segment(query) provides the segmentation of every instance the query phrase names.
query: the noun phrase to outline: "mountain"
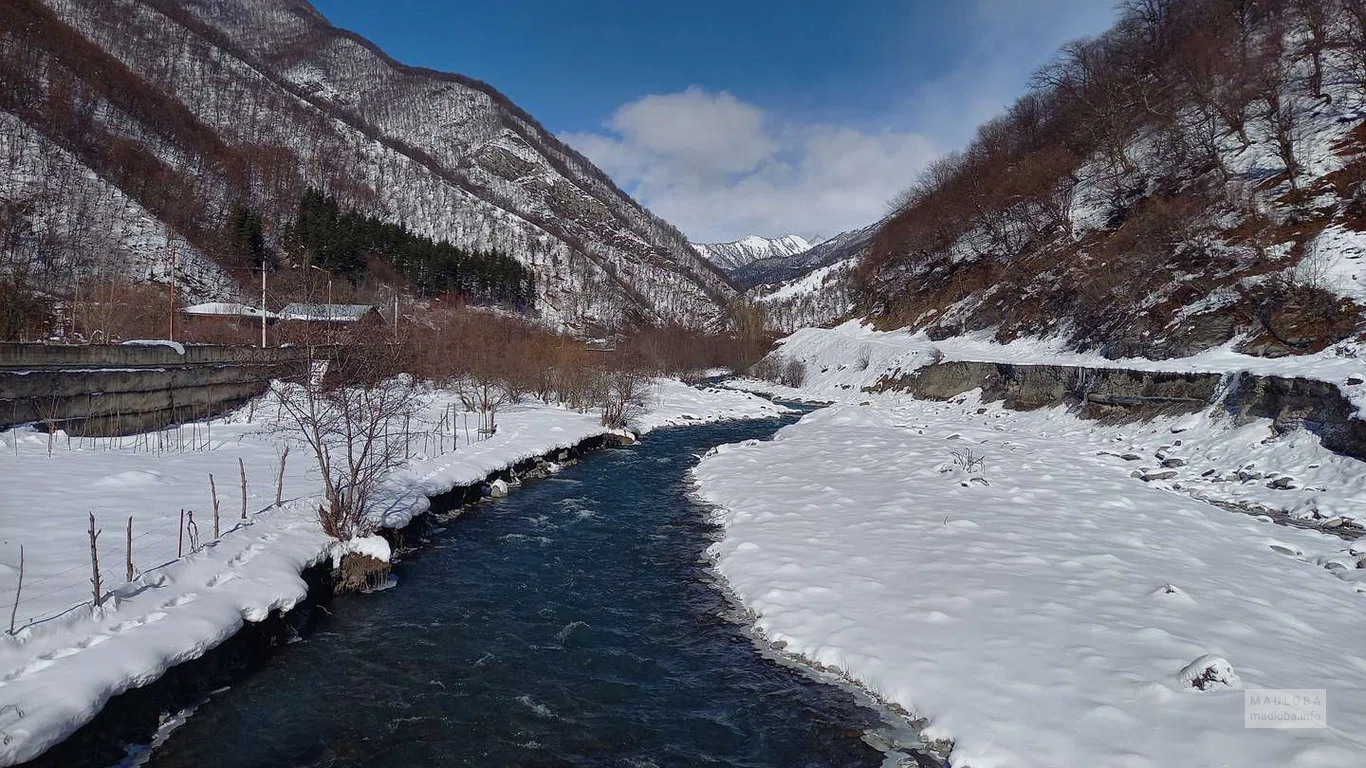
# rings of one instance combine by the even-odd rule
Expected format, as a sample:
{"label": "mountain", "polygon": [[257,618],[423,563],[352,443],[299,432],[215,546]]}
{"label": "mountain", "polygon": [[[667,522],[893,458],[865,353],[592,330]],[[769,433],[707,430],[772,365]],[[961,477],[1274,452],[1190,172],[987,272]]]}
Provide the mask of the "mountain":
{"label": "mountain", "polygon": [[730,276],[737,286],[744,288],[795,280],[812,271],[839,261],[862,255],[880,226],[880,222],[858,230],[847,231],[798,252],[754,260],[731,271]]}
{"label": "mountain", "polygon": [[933,338],[984,330],[1003,342],[1022,336],[1044,337],[1109,356],[1172,357],[1226,345],[1245,353],[1272,356],[1361,349],[1366,301],[1366,111],[1366,10],[1343,0],[1275,0],[1234,6],[1222,0],[1127,3],[1116,27],[1095,38],[1068,44],[1034,79],[1035,87],[1002,115],[982,125],[968,148],[932,164],[896,204],[896,212],[879,227],[856,271],[861,301],[879,328],[925,328]]}
{"label": "mountain", "polygon": [[571,326],[677,322],[694,326],[717,325],[736,293],[723,273],[696,252],[679,232],[620,191],[607,176],[492,87],[464,76],[401,65],[358,35],[336,28],[304,0],[0,0],[0,13],[6,20],[0,40],[0,180],[0,224],[23,234],[28,270],[50,294],[61,294],[74,278],[170,280],[173,261],[177,286],[186,297],[197,300],[241,298],[255,265],[232,259],[223,234],[231,211],[246,206],[261,215],[266,241],[277,250],[305,192],[316,189],[358,215],[402,225],[417,236],[448,241],[459,248],[510,254],[534,273],[538,309],[548,321]]}
{"label": "mountain", "polygon": [[800,236],[791,234],[771,239],[752,235],[732,242],[705,244],[693,243],[693,247],[705,258],[717,267],[727,272],[732,272],[758,260],[786,257],[801,253],[811,248],[813,244]]}

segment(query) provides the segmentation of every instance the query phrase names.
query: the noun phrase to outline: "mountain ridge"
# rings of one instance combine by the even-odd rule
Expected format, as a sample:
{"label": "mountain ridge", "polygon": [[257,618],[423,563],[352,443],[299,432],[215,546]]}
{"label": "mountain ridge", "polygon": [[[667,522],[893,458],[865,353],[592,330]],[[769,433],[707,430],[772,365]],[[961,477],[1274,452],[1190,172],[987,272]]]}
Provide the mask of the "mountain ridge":
{"label": "mountain ridge", "polygon": [[[23,87],[1,102],[12,134],[23,133],[31,148],[23,163],[41,166],[61,159],[73,177],[105,179],[140,203],[144,213],[100,211],[95,231],[165,226],[170,234],[156,246],[133,241],[78,246],[77,221],[66,224],[66,273],[167,277],[170,249],[180,252],[177,270],[189,262],[244,282],[240,265],[223,263],[216,234],[230,200],[259,207],[274,243],[304,190],[316,186],[360,213],[407,225],[419,234],[466,248],[507,252],[535,272],[541,314],[557,324],[614,326],[644,322],[718,326],[736,293],[724,273],[702,258],[678,231],[625,194],[603,173],[490,85],[461,75],[402,65],[362,36],[333,26],[310,4],[296,0],[124,0],[109,4],[86,0],[2,0],[10,17],[52,18],[74,44],[45,48],[18,24],[0,41],[0,76]],[[198,299],[238,298],[219,278],[199,284],[188,296]],[[22,189],[16,184],[0,193],[17,205],[38,195],[57,196],[58,189]],[[98,71],[127,70],[120,88],[102,87]],[[79,261],[82,252],[116,253],[102,265]],[[135,164],[112,159],[106,147],[116,145],[131,152]],[[76,200],[50,217],[57,222],[88,203]],[[75,192],[96,200],[95,184],[82,180]],[[24,50],[41,50],[40,62],[25,61]],[[110,61],[84,64],[94,51]],[[148,185],[148,168],[163,181]]]}
{"label": "mountain ridge", "polygon": [[806,251],[821,241],[811,242],[799,235],[789,234],[774,238],[752,235],[734,241],[715,243],[691,243],[701,256],[715,266],[728,274],[760,260],[792,256]]}

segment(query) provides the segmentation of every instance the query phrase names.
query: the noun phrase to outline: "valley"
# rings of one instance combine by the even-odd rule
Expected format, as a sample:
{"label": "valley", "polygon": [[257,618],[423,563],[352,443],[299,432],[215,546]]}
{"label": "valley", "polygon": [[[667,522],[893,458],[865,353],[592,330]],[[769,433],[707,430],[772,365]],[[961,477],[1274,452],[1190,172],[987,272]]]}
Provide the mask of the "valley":
{"label": "valley", "polygon": [[1356,768],[1366,756],[1366,3],[1361,0],[1130,0],[1116,4],[853,4],[817,16],[806,6],[749,7],[625,8],[414,3],[385,11],[349,0],[0,0],[0,596],[12,613],[0,647],[0,766],[876,765],[901,768],[1051,768],[1059,766]]}

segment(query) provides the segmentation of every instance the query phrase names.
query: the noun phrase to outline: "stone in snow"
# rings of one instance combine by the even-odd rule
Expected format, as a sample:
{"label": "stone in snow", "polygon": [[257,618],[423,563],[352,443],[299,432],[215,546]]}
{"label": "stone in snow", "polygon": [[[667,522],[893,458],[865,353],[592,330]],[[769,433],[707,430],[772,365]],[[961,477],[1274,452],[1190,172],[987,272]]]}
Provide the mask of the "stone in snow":
{"label": "stone in snow", "polygon": [[1178,676],[1184,687],[1201,691],[1238,690],[1243,688],[1242,682],[1229,662],[1222,657],[1208,654],[1198,658],[1182,669]]}

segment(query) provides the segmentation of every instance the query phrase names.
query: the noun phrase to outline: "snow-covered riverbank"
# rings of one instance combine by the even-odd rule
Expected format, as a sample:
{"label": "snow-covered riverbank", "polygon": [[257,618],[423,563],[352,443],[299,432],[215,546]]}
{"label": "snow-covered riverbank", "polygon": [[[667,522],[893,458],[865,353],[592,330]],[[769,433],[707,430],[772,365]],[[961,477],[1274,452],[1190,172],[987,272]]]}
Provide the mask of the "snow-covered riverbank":
{"label": "snow-covered riverbank", "polygon": [[[726,536],[713,549],[718,569],[752,612],[763,635],[788,651],[833,668],[930,721],[926,738],[954,740],[953,764],[978,768],[1065,765],[1316,766],[1339,768],[1366,763],[1366,653],[1360,644],[1366,600],[1366,570],[1356,567],[1366,553],[1360,545],[1227,512],[1131,477],[1109,431],[1059,412],[1015,413],[972,400],[936,404],[898,396],[874,396],[864,405],[839,405],[807,416],[766,442],[724,447],[696,468],[701,495],[716,506]],[[1327,688],[1327,730],[1245,730],[1242,688]],[[1232,688],[1195,690],[1181,672],[1208,654],[1226,659],[1241,680]],[[1338,490],[1362,494],[1359,471]]]}
{"label": "snow-covered riverbank", "polygon": [[800,389],[749,379],[734,380],[727,385],[796,400],[842,401],[859,397],[861,388],[872,385],[885,376],[894,377],[941,360],[1040,365],[1056,365],[1182,373],[1253,374],[1314,379],[1336,385],[1361,413],[1366,412],[1366,349],[1349,342],[1313,355],[1268,358],[1249,356],[1232,351],[1235,342],[1189,357],[1155,360],[1140,358],[1108,359],[1098,354],[1072,351],[1058,342],[1022,338],[1007,344],[996,343],[987,332],[933,341],[923,331],[912,333],[902,330],[880,332],[859,321],[849,321],[834,328],[804,328],[779,342],[777,353],[806,364],[806,381]]}
{"label": "snow-covered riverbank", "polygon": [[[0,458],[0,537],[5,548],[0,570],[0,594],[13,596],[18,577],[19,545],[24,544],[24,588],[16,625],[71,609],[67,614],[31,625],[0,642],[0,765],[31,759],[93,717],[113,695],[152,682],[173,665],[198,656],[234,634],[244,622],[260,620],[274,610],[286,610],[307,596],[301,571],[328,558],[333,543],[317,526],[317,468],[297,446],[287,461],[282,506],[274,507],[281,435],[272,428],[274,413],[268,405],[239,413],[176,436],[177,451],[155,450],[156,440],[74,441],[69,449],[63,435],[49,457],[46,434],[7,432]],[[376,509],[386,527],[400,527],[427,508],[427,496],[483,480],[489,474],[606,432],[595,413],[583,414],[557,407],[525,404],[501,410],[496,434],[471,443],[463,430],[438,432],[414,445],[407,466],[395,473]],[[634,426],[639,430],[733,418],[763,418],[786,410],[763,399],[731,391],[694,389],[668,379],[654,385],[649,407]],[[90,597],[89,511],[95,513],[102,532],[98,547],[105,588],[115,587],[96,613],[79,604]],[[414,433],[433,428],[457,399],[452,393],[436,392]],[[194,509],[201,549],[184,539],[185,557],[177,558],[180,509]],[[134,517],[134,564],[141,574],[124,587],[125,528],[129,515]],[[214,539],[208,474],[213,472],[221,507],[220,538]],[[240,457],[248,477],[248,524],[241,524]]]}
{"label": "snow-covered riverbank", "polygon": [[[1268,419],[1235,422],[1213,410],[1119,425],[1083,420],[1060,407],[1015,413],[968,393],[944,402],[921,401],[903,393],[870,394],[862,388],[941,360],[1099,366],[1153,370],[1296,375],[1332,382],[1359,404],[1366,400],[1360,360],[1335,354],[1271,361],[1220,352],[1177,361],[1110,361],[1028,343],[1001,345],[969,337],[932,342],[921,334],[883,333],[852,322],[832,329],[803,329],[780,343],[780,354],[805,363],[807,379],[800,389],[743,379],[730,385],[785,397],[836,403],[779,432],[772,442],[725,447],[695,470],[701,496],[716,505],[725,536],[713,550],[718,568],[774,644],[845,675],[930,721],[925,738],[954,741],[954,766],[1134,765],[1343,766],[1366,764],[1366,650],[1357,640],[1366,628],[1366,543],[1333,536],[1366,518],[1366,472],[1359,461],[1330,452],[1303,428],[1274,429]],[[1327,688],[1327,730],[1250,730],[1243,728],[1243,688]],[[1195,690],[1186,680],[1212,661],[1225,658],[1239,678],[1230,689]],[[1304,520],[1321,531],[1274,525],[1270,515]]]}

